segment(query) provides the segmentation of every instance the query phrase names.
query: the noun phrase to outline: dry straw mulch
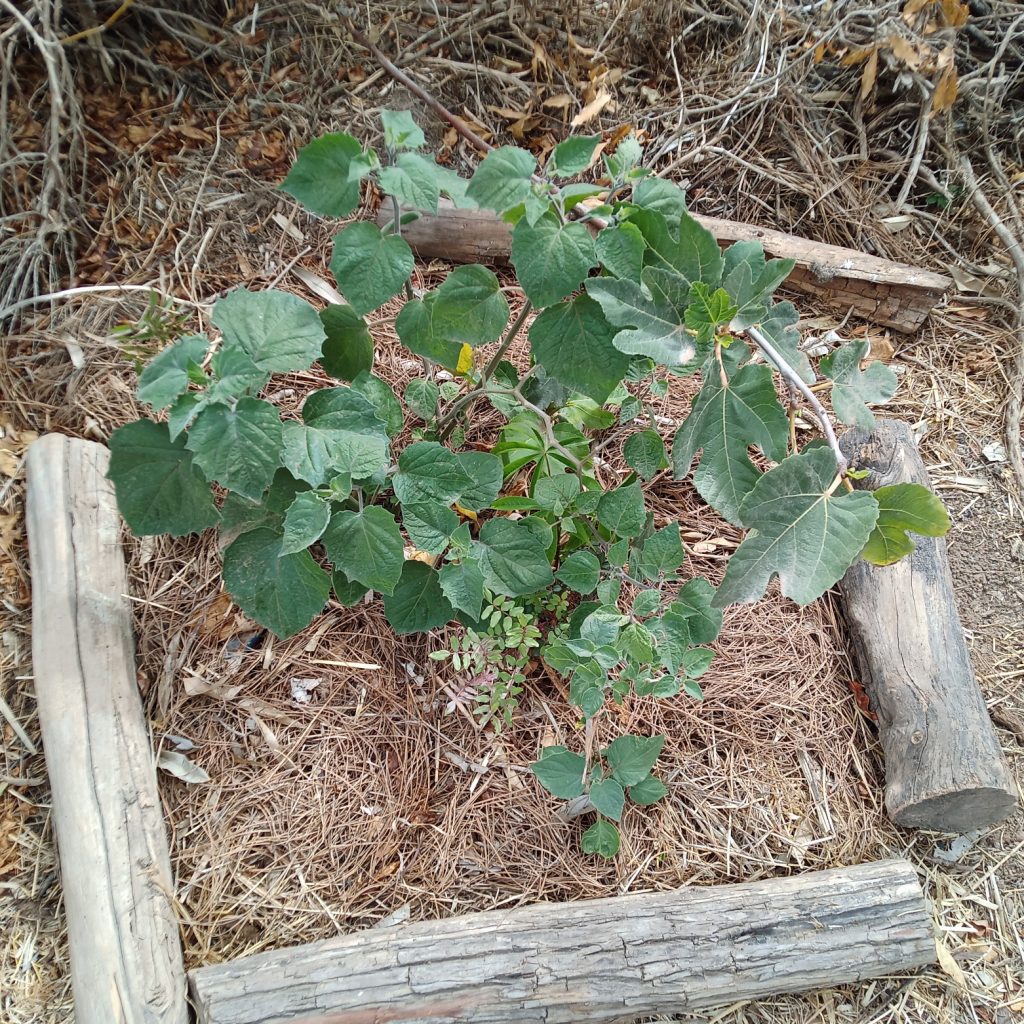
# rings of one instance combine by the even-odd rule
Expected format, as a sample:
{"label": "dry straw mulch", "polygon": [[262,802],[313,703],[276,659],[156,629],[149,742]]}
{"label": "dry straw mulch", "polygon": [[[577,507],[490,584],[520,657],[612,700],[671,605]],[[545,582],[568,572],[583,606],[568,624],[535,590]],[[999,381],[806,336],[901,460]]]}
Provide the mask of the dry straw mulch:
{"label": "dry straw mulch", "polygon": [[[378,924],[535,902],[757,878],[905,853],[919,864],[955,966],[854,987],[751,1003],[699,1018],[727,1022],[1009,1021],[1024,1008],[1020,819],[941,859],[948,840],[892,829],[881,810],[882,774],[872,725],[855,702],[841,624],[829,599],[801,611],[776,596],[729,613],[702,702],[634,700],[604,716],[599,733],[666,732],[659,768],[671,797],[626,817],[622,855],[610,865],[580,855],[578,822],[563,822],[526,769],[544,744],[579,741],[578,723],[552,679],[533,675],[513,726],[496,736],[451,713],[426,638],[395,642],[376,606],[330,610],[305,633],[284,643],[266,637],[221,594],[213,540],[127,540],[142,686],[158,745],[186,742],[212,781],[197,787],[162,777],[187,957],[193,965]],[[953,296],[915,338],[899,338],[804,303],[806,334],[859,332],[887,351],[905,382],[891,408],[913,424],[957,520],[952,550],[978,667],[1012,757],[1020,752],[1022,575],[1007,553],[1022,516],[1011,474],[980,454],[1000,433],[1015,344],[1010,266],[969,202],[928,205],[958,182],[942,172],[964,147],[979,156],[975,106],[957,107],[959,128],[923,107],[949,71],[943,48],[953,46],[964,90],[1003,90],[986,128],[1010,171],[1020,160],[1011,120],[1020,103],[1014,4],[992,3],[965,28],[944,23],[956,4],[656,4],[645,1],[555,5],[375,3],[372,27],[389,53],[489,138],[517,137],[544,154],[577,114],[611,135],[630,123],[645,134],[659,172],[688,183],[693,207],[976,277],[987,294]],[[380,106],[418,106],[353,45],[337,12],[315,4],[191,4],[188,15],[138,3],[108,31],[57,51],[38,46],[0,0],[0,46],[5,47],[1,211],[13,228],[0,241],[0,305],[62,286],[72,254],[80,286],[155,285],[178,300],[162,321],[205,327],[211,300],[232,285],[287,287],[312,300],[293,268],[321,275],[333,227],[303,216],[275,190],[298,144],[331,127],[373,140]],[[133,368],[110,329],[145,312],[146,294],[91,291],[19,311],[1,358],[0,516],[4,774],[0,778],[0,1015],[18,1024],[68,1020],[69,1002],[55,860],[31,692],[29,576],[20,523],[23,448],[37,431],[57,429],[100,440],[136,414]],[[739,535],[697,502],[690,486],[661,477],[650,488],[658,517],[680,519],[690,556],[686,571],[716,577]],[[400,388],[418,369],[398,348],[385,310],[373,318],[381,375]],[[43,22],[54,8],[36,0],[34,30],[69,33],[109,14],[103,4],[69,4],[64,26]],[[437,152],[466,171],[475,159],[442,123],[422,116]],[[674,386],[661,411],[666,437],[688,407],[689,388]],[[280,380],[275,400],[297,407],[315,375]],[[45,158],[57,118],[60,163]],[[441,267],[418,267],[418,285],[430,285]],[[59,195],[50,220],[30,213]],[[613,450],[603,471],[611,482],[620,467]],[[473,428],[484,439],[496,423],[485,416]],[[1012,196],[998,209],[1012,220]]]}

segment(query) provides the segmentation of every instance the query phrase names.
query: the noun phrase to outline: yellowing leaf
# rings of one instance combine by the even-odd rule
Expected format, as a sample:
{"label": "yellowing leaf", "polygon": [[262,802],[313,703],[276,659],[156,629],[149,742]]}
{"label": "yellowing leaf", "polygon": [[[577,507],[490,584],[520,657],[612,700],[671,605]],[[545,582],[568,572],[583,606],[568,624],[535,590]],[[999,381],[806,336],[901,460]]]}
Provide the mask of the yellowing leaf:
{"label": "yellowing leaf", "polygon": [[454,508],[459,514],[475,523],[479,520],[476,512],[462,506],[455,502]]}
{"label": "yellowing leaf", "polygon": [[432,566],[435,558],[427,552],[410,545],[407,545],[404,550],[404,556],[407,561],[418,561]]}
{"label": "yellowing leaf", "polygon": [[870,57],[877,50],[873,47],[869,47],[856,50],[851,52],[842,58],[841,62],[842,66],[853,66],[862,63]]}
{"label": "yellowing leaf", "polygon": [[468,344],[463,344],[460,350],[455,370],[459,375],[467,375],[474,367],[473,350]]}

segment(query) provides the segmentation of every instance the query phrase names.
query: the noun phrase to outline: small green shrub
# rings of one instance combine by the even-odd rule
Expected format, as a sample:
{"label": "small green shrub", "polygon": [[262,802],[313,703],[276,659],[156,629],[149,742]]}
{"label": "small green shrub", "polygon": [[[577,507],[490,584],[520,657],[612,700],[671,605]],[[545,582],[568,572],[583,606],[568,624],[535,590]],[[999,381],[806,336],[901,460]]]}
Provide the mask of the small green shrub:
{"label": "small green shrub", "polygon": [[[758,600],[775,574],[785,595],[804,605],[820,596],[861,556],[884,565],[913,549],[907,531],[939,535],[949,525],[943,507],[925,488],[905,483],[873,493],[856,489],[816,395],[823,384],[798,343],[797,311],[771,295],[792,269],[791,260],[768,260],[758,243],[738,242],[726,250],[687,211],[682,191],[641,168],[638,142],[629,137],[604,159],[604,184],[574,181],[590,164],[600,138],[571,138],[557,147],[543,172],[530,152],[506,146],[488,154],[468,183],[421,152],[424,136],[407,113],[384,113],[385,159],[343,134],[328,134],[303,148],[282,188],[315,214],[346,218],[359,203],[362,180],[371,179],[392,201],[389,226],[354,221],[337,232],[330,267],[347,303],[320,310],[285,292],[234,290],[216,303],[211,320],[220,337],[184,336],[158,353],[141,372],[138,396],[162,417],[129,423],[112,434],[110,471],[123,515],[135,534],[222,532],[224,584],[243,611],[284,638],[308,626],[332,594],[345,606],[378,592],[395,634],[426,632],[458,619],[467,632],[436,658],[448,660],[482,719],[507,724],[535,654],[569,683],[570,699],[586,720],[600,715],[607,699],[699,693],[726,604]],[[457,266],[436,289],[418,295],[412,288],[413,254],[400,229],[421,211],[435,212],[440,196],[498,211],[512,226],[512,261],[528,303],[514,320],[498,278],[483,266]],[[666,792],[651,773],[664,739],[622,736],[590,759],[555,746],[532,769],[548,791],[567,800],[587,795],[599,818],[583,837],[585,851],[614,856],[624,801],[649,804]],[[644,483],[670,466],[728,521],[748,530],[717,589],[700,577],[678,585],[684,554],[677,522],[656,529],[645,500]],[[870,405],[892,396],[896,378],[857,341],[821,360],[836,415],[845,422],[871,425]],[[426,368],[399,399],[373,372],[374,342],[363,316],[404,293],[394,330]],[[318,362],[327,375],[348,382],[309,393],[296,419],[261,397],[273,375],[306,370]],[[668,453],[656,429],[651,401],[694,373],[702,386]],[[507,421],[492,451],[459,450],[473,407],[488,401]],[[606,491],[595,474],[595,456],[620,439],[630,475]],[[827,437],[798,449],[792,423],[801,400],[819,415]],[[521,371],[503,358],[532,312],[529,367]],[[413,441],[395,450],[407,416],[414,421]],[[478,367],[472,350],[497,342],[498,348]],[[507,493],[506,482],[526,476],[526,492]],[[778,376],[787,384],[789,403],[779,400]]]}

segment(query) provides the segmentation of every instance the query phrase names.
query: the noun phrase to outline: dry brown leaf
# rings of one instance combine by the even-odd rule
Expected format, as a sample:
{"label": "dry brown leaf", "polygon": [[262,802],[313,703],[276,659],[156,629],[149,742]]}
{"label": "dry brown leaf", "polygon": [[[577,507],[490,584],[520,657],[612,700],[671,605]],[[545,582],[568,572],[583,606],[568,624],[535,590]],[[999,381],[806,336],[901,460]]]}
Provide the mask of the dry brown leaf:
{"label": "dry brown leaf", "polygon": [[913,18],[925,7],[932,3],[934,0],[908,0],[904,8],[903,16],[905,20],[909,20]]}
{"label": "dry brown leaf", "polygon": [[814,47],[813,62],[815,64],[819,64],[823,61],[826,51],[826,42],[820,42]]}
{"label": "dry brown leaf", "polygon": [[940,0],[940,8],[943,19],[948,26],[955,27],[961,27],[967,22],[970,13],[968,5],[960,0]]}
{"label": "dry brown leaf", "polygon": [[274,706],[258,698],[250,697],[242,698],[238,697],[244,687],[240,684],[230,685],[220,682],[208,680],[194,673],[190,673],[184,680],[184,689],[187,696],[205,696],[234,703],[257,718],[261,716],[289,725],[296,724],[294,719]]}
{"label": "dry brown leaf", "polygon": [[599,115],[611,101],[612,97],[610,93],[602,89],[598,93],[593,100],[586,104],[578,114],[572,119],[571,124],[574,127],[578,127],[590,121]]}
{"label": "dry brown leaf", "polygon": [[842,58],[840,62],[842,66],[854,66],[863,62],[869,58],[872,54],[877,52],[877,47],[868,47],[853,51]]}
{"label": "dry brown leaf", "polygon": [[949,109],[957,97],[958,87],[958,78],[955,66],[950,66],[942,73],[936,86],[933,98],[932,113],[936,114]]}
{"label": "dry brown leaf", "polygon": [[543,101],[542,106],[557,109],[566,110],[573,104],[573,98],[570,94],[562,92],[555,95]]}
{"label": "dry brown leaf", "polygon": [[876,46],[872,51],[865,64],[861,82],[860,93],[860,97],[862,100],[866,99],[873,89],[877,75],[879,56],[878,48]]}
{"label": "dry brown leaf", "polygon": [[888,38],[888,47],[895,57],[912,70],[918,70],[922,63],[922,56],[918,47],[901,36],[893,35]]}

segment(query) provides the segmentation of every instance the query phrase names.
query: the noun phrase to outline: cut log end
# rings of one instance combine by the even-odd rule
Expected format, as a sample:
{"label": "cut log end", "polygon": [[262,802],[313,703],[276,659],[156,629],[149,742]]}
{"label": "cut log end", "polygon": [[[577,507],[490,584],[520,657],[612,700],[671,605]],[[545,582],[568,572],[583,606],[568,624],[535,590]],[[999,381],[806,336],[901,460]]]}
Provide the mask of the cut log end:
{"label": "cut log end", "polygon": [[[1008,818],[1017,807],[1017,791],[1004,759],[971,663],[966,638],[957,610],[945,539],[915,536],[916,548],[908,558],[884,568],[855,562],[840,585],[853,651],[867,692],[878,715],[880,740],[885,754],[886,807],[898,825],[956,833],[988,827]],[[855,428],[842,436],[840,444],[851,463],[870,472],[860,485],[873,489],[901,482],[930,483],[908,425],[897,421],[879,419],[873,432]]]}
{"label": "cut log end", "polygon": [[987,828],[1010,817],[1017,809],[1017,797],[1005,787],[979,786],[936,795],[923,799],[911,799],[904,805],[900,806],[898,794],[889,801],[889,811],[894,823],[902,827],[932,829],[938,821],[942,825],[941,832],[964,833]]}

